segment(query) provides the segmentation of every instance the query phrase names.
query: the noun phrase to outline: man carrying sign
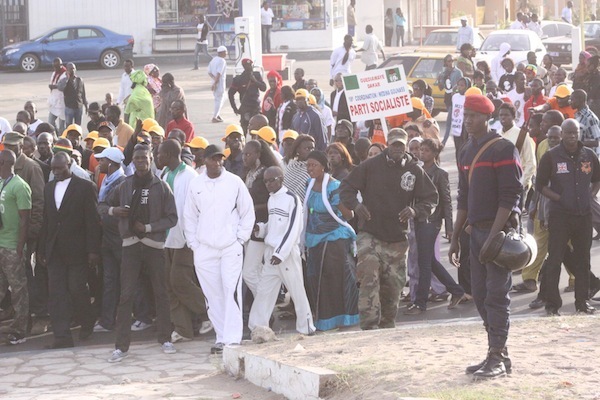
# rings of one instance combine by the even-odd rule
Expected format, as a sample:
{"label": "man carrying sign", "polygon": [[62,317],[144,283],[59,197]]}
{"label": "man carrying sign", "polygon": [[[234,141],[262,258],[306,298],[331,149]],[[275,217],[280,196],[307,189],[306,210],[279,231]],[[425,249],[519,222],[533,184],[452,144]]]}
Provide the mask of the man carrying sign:
{"label": "man carrying sign", "polygon": [[[438,195],[435,187],[415,158],[406,152],[407,134],[403,129],[392,129],[387,137],[388,148],[378,155],[358,165],[342,182],[340,189],[340,199],[344,205],[355,212],[359,217],[360,232],[357,239],[358,252],[357,279],[359,286],[359,298],[358,303],[361,329],[365,330],[394,327],[401,292],[406,280],[406,264],[408,219],[414,218],[419,220],[428,218],[438,202]],[[360,190],[364,203],[358,203],[357,194]]]}

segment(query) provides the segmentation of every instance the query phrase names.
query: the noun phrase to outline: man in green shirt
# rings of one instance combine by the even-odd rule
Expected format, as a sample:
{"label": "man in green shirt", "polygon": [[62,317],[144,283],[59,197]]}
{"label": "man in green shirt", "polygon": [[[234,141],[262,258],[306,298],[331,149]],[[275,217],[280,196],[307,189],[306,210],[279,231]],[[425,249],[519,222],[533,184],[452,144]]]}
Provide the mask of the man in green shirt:
{"label": "man in green shirt", "polygon": [[3,150],[0,155],[0,299],[3,299],[9,286],[11,287],[12,303],[15,310],[15,318],[9,326],[3,327],[0,332],[8,334],[7,343],[16,344],[25,343],[25,336],[29,315],[29,299],[27,287],[27,280],[23,255],[27,236],[27,228],[32,207],[31,190],[28,184],[13,171],[16,160],[15,153],[10,150]]}

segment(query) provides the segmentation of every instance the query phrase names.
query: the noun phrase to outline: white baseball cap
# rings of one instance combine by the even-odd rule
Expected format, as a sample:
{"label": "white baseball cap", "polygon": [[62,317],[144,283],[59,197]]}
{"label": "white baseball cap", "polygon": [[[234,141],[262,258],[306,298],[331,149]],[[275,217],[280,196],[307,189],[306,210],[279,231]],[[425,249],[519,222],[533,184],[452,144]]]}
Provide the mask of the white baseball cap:
{"label": "white baseball cap", "polygon": [[116,163],[121,164],[124,160],[125,158],[123,152],[119,149],[115,147],[110,147],[105,149],[100,153],[94,155],[95,158],[98,159],[106,158]]}
{"label": "white baseball cap", "polygon": [[226,52],[227,52],[227,48],[224,46],[219,46],[217,50],[217,53]]}

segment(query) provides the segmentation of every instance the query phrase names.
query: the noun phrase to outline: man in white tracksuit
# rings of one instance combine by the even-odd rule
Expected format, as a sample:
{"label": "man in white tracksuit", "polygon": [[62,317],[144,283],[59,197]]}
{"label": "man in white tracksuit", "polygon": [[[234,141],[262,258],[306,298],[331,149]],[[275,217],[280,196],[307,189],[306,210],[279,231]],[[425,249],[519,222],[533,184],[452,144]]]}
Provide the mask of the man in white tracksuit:
{"label": "man in white tracksuit", "polygon": [[311,334],[315,332],[310,307],[304,287],[299,243],[303,228],[303,208],[299,198],[286,188],[283,184],[283,171],[278,167],[269,167],[264,174],[264,182],[270,194],[268,205],[269,218],[267,223],[258,223],[254,229],[256,236],[265,238],[265,244],[264,265],[250,314],[248,327],[252,330],[259,326],[269,326],[269,322],[282,282],[287,287],[295,306],[297,331],[304,334]]}
{"label": "man in white tracksuit", "polygon": [[210,351],[214,354],[220,354],[224,345],[241,343],[243,332],[241,284],[243,257],[243,245],[250,237],[255,221],[253,201],[243,181],[238,177],[223,168],[223,152],[217,145],[209,145],[205,150],[205,172],[190,182],[184,213],[184,230],[188,246],[194,251],[194,263],[197,275],[206,299],[208,315],[216,333],[216,343]]}
{"label": "man in white tracksuit", "polygon": [[227,56],[227,48],[224,46],[220,46],[217,51],[218,56],[213,58],[208,65],[208,74],[212,81],[213,82],[211,87],[214,97],[214,111],[212,121],[214,123],[224,122],[223,121],[220,114],[223,104],[226,85],[226,71],[227,65],[225,57]]}

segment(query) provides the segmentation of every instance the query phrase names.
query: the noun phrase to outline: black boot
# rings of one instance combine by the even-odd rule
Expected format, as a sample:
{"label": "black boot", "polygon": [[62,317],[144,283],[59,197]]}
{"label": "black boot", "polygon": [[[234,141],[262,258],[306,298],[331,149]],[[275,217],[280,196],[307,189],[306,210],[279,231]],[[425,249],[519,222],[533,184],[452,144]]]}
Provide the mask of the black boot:
{"label": "black boot", "polygon": [[490,348],[487,358],[484,364],[480,369],[473,373],[474,378],[479,378],[484,379],[493,378],[506,375],[507,371],[504,361],[505,358],[503,354],[507,350],[505,349]]}
{"label": "black boot", "polygon": [[[507,373],[510,374],[512,371],[512,364],[508,354],[507,348],[505,347],[502,351],[503,361]],[[486,363],[488,360],[489,354],[488,352],[488,357],[481,362],[477,364],[473,365],[467,367],[465,371],[466,374],[472,374],[474,373],[483,367]]]}

